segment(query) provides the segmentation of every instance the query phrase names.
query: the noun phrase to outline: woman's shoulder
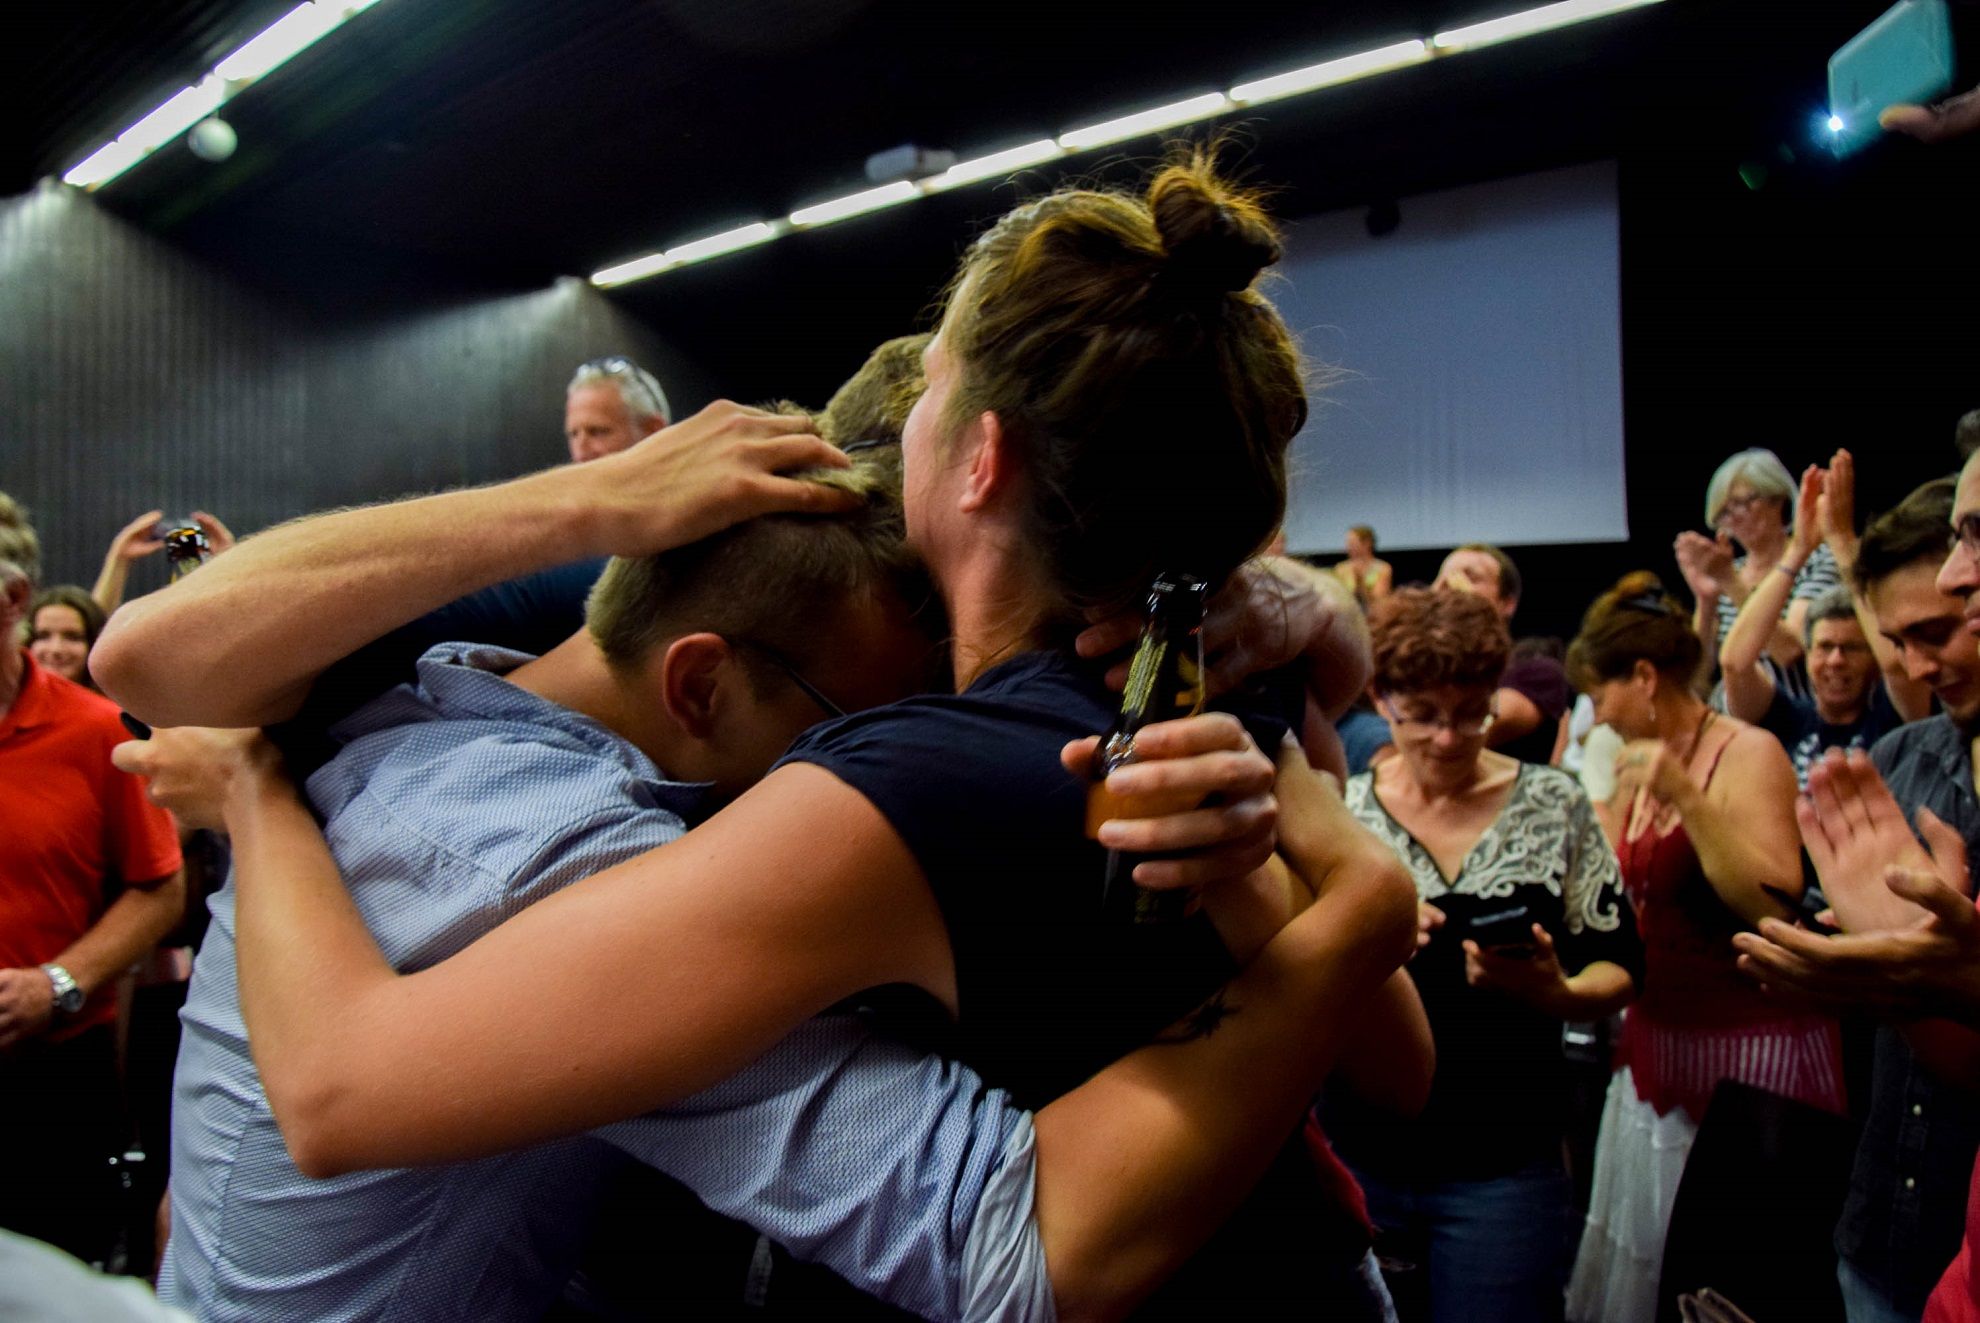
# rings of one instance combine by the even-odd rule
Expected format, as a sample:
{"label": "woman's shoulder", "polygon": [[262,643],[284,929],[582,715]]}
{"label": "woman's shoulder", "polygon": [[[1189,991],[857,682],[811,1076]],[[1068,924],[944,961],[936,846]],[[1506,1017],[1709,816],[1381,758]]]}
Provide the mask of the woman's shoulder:
{"label": "woman's shoulder", "polygon": [[1710,732],[1703,747],[1703,766],[1711,770],[1710,774],[1715,782],[1720,774],[1729,774],[1738,779],[1775,775],[1784,771],[1791,782],[1794,776],[1792,763],[1778,738],[1763,728],[1725,714],[1716,714],[1712,724],[1719,732],[1714,743]]}

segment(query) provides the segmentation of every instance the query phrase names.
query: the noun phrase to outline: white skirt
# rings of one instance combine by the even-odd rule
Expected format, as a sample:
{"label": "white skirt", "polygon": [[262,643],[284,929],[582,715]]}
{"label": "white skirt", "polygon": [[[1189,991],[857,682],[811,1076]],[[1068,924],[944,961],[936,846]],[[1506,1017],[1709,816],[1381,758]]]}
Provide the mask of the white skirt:
{"label": "white skirt", "polygon": [[1595,1155],[1590,1208],[1568,1289],[1566,1315],[1570,1323],[1655,1323],[1658,1286],[1668,1224],[1682,1174],[1698,1128],[1682,1107],[1662,1116],[1639,1098],[1628,1066],[1615,1071],[1607,1093]]}

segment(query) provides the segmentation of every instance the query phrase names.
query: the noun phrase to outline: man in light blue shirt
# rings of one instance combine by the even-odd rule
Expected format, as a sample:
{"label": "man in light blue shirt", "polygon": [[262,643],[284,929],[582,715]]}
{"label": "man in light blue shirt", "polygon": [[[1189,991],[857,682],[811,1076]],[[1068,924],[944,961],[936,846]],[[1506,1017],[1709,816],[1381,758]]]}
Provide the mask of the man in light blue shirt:
{"label": "man in light blue shirt", "polygon": [[[291,1162],[250,1056],[237,993],[232,883],[218,895],[188,1002],[174,1102],[173,1227],[159,1293],[203,1319],[477,1320],[538,1317],[566,1281],[603,1182],[632,1159],[679,1178],[707,1204],[898,1306],[934,1318],[1050,1318],[1052,1297],[1031,1208],[1031,1120],[970,1072],[870,1034],[855,1011],[819,1016],[732,1079],[670,1108],[585,1135],[469,1163],[308,1179]],[[437,646],[420,661],[418,680],[369,703],[333,731],[343,750],[306,784],[356,903],[388,960],[403,971],[438,963],[539,898],[675,839],[692,820],[759,777],[799,730],[824,716],[896,698],[917,686],[930,646],[901,606],[896,507],[883,495],[843,520],[758,519],[683,551],[614,566],[593,604],[593,633],[637,642],[630,663],[583,634],[539,659],[463,645]],[[668,620],[600,622],[654,588],[625,578],[670,574]],[[750,566],[776,566],[776,590],[738,598]],[[612,1015],[612,988],[600,986],[593,1015]]]}

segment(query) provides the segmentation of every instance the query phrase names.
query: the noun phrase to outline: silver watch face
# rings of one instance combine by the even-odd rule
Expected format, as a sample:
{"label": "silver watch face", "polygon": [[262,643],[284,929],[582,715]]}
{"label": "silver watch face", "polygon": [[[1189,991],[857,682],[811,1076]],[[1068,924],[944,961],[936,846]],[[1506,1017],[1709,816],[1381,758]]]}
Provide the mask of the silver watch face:
{"label": "silver watch face", "polygon": [[53,1007],[63,1014],[72,1014],[81,1009],[86,1000],[85,994],[69,973],[61,965],[42,965],[53,986]]}

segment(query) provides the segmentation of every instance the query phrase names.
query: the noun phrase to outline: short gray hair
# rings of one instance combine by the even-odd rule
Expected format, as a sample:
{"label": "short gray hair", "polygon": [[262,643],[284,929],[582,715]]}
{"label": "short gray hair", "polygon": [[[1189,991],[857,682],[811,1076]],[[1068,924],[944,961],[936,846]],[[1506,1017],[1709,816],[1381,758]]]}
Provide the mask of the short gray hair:
{"label": "short gray hair", "polygon": [[1769,450],[1757,447],[1741,451],[1724,461],[1714,473],[1708,485],[1705,506],[1706,524],[1716,528],[1732,484],[1743,479],[1757,495],[1782,499],[1791,519],[1798,494],[1796,483],[1779,457]]}
{"label": "short gray hair", "polygon": [[1811,600],[1804,624],[1804,647],[1812,647],[1813,631],[1817,624],[1830,620],[1846,620],[1857,623],[1854,599],[1849,587],[1834,584]]}
{"label": "short gray hair", "polygon": [[8,583],[17,577],[25,579],[31,588],[39,581],[41,568],[39,539],[24,510],[5,491],[0,491],[0,586]]}
{"label": "short gray hair", "polygon": [[581,387],[604,383],[614,385],[633,419],[658,418],[664,423],[671,421],[671,410],[663,390],[654,376],[623,355],[614,355],[588,361],[580,365],[567,387],[567,395]]}

